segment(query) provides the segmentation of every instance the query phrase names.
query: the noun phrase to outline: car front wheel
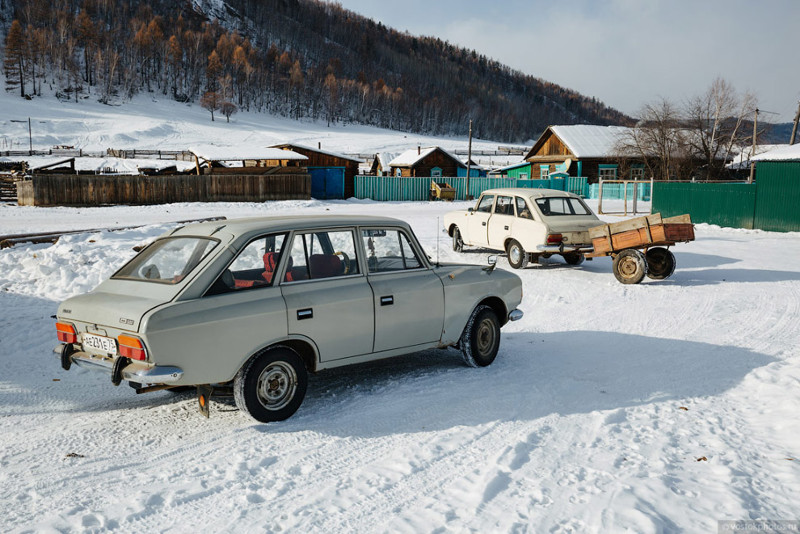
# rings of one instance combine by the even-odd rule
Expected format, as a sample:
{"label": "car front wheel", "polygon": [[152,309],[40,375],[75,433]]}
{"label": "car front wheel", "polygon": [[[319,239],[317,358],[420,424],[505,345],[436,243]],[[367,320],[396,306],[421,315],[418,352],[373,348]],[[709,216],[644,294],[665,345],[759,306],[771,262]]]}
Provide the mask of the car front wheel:
{"label": "car front wheel", "polygon": [[241,368],[234,379],[234,397],[237,407],[258,421],[265,422],[282,421],[294,414],[302,403],[307,388],[308,376],[304,363],[297,353],[286,347],[276,347],[256,354]]}
{"label": "car front wheel", "polygon": [[490,365],[495,359],[499,349],[500,337],[500,326],[497,316],[491,307],[484,305],[479,305],[474,310],[463,332],[459,343],[465,363],[471,367],[484,367]]}
{"label": "car front wheel", "polygon": [[508,244],[506,249],[507,253],[508,261],[512,268],[519,269],[525,268],[528,264],[529,259],[528,254],[520,244],[520,243],[515,240],[511,240]]}

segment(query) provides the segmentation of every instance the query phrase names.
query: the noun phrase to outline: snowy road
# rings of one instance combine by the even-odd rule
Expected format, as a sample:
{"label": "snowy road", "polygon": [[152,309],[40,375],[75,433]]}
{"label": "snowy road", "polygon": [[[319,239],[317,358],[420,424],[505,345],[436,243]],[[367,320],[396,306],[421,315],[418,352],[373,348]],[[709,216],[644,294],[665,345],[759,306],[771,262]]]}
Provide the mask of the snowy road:
{"label": "snowy road", "polygon": [[[312,376],[307,398],[294,418],[278,424],[255,424],[226,400],[214,403],[210,420],[196,414],[194,396],[160,392],[139,396],[124,385],[114,389],[105,376],[78,369],[63,372],[51,351],[56,342],[52,316],[60,299],[92,288],[135,252],[131,250],[169,227],[156,224],[138,229],[67,236],[55,245],[20,245],[0,252],[0,505],[0,531],[241,532],[622,532],[716,532],[719,519],[800,519],[800,349],[800,235],[697,226],[697,242],[676,246],[677,270],[671,279],[626,287],[615,281],[607,257],[572,268],[555,258],[522,271],[525,319],[505,326],[498,360],[487,369],[466,369],[456,351],[432,351]],[[196,217],[291,213],[356,212],[400,217],[410,222],[429,254],[435,257],[442,215],[460,203],[308,202],[257,204],[194,204],[133,208],[22,208],[0,205],[0,234],[151,223]],[[438,245],[441,260],[485,262],[486,252],[453,253],[444,235]]]}

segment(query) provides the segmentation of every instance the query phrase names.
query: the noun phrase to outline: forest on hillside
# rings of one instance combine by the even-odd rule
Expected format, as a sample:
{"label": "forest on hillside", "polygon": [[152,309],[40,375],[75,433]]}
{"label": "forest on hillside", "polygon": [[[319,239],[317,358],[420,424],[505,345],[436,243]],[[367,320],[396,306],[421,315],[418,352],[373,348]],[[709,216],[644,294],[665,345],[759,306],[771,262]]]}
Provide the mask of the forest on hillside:
{"label": "forest on hillside", "polygon": [[358,123],[426,134],[466,134],[471,118],[476,136],[514,142],[537,138],[548,124],[630,124],[633,120],[593,98],[519,72],[479,54],[433,37],[417,37],[391,29],[334,4],[313,0],[0,0],[0,23],[5,36],[3,64],[6,89],[26,98],[54,95],[63,99],[95,98],[103,103],[117,103],[140,93],[155,93],[183,102],[198,102],[211,112],[228,117],[240,110],[262,111],[294,118]]}

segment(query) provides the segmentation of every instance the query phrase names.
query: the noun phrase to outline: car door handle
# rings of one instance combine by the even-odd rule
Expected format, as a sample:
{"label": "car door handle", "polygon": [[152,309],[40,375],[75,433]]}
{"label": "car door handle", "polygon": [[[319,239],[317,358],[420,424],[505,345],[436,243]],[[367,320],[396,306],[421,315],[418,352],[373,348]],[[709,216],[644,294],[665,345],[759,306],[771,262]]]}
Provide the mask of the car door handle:
{"label": "car door handle", "polygon": [[504,230],[509,230],[509,226],[505,225],[507,226],[504,226]]}
{"label": "car door handle", "polygon": [[380,299],[381,306],[393,305],[394,301],[392,295],[388,296],[382,296]]}
{"label": "car door handle", "polygon": [[482,224],[482,226],[487,226],[487,222],[485,221],[483,221]]}
{"label": "car door handle", "polygon": [[301,320],[313,318],[313,311],[312,307],[307,309],[297,310],[297,320]]}

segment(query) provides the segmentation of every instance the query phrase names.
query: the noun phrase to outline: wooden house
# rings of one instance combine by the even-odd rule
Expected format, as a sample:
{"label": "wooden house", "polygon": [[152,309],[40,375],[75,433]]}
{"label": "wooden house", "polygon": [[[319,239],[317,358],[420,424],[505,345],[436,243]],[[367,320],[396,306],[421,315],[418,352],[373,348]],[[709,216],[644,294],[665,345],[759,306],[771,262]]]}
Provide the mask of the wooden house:
{"label": "wooden house", "polygon": [[549,126],[536,142],[524,158],[530,165],[530,178],[546,178],[557,173],[563,175],[588,177],[590,183],[596,183],[600,178],[609,179],[644,179],[644,162],[628,162],[627,168],[621,171],[619,164],[619,143],[629,131],[628,127],[583,125],[567,125],[565,126]]}
{"label": "wooden house", "polygon": [[316,176],[324,174],[330,176],[337,170],[343,171],[343,194],[340,198],[350,198],[355,195],[354,186],[354,178],[358,173],[360,159],[321,149],[321,145],[316,148],[294,143],[284,143],[271,147],[296,152],[309,158],[306,163],[313,182]]}
{"label": "wooden house", "polygon": [[459,172],[466,176],[466,165],[454,155],[438,146],[423,148],[419,147],[404,152],[395,158],[389,163],[392,176],[411,177],[454,177],[459,176]]}

